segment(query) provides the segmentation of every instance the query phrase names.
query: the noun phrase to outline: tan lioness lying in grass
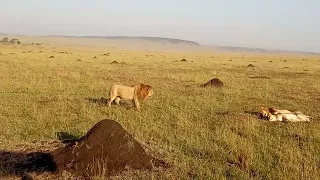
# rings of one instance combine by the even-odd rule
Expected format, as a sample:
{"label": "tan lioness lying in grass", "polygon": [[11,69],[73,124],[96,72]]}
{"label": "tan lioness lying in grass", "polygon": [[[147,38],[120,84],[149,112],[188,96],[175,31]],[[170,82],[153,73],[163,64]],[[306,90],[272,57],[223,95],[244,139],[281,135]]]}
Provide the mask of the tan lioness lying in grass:
{"label": "tan lioness lying in grass", "polygon": [[139,84],[128,87],[130,86],[114,85],[110,88],[109,95],[110,98],[108,102],[108,106],[111,107],[111,103],[115,100],[116,104],[120,104],[119,103],[121,99],[126,99],[133,100],[135,106],[138,111],[140,110],[140,106],[139,101],[143,101],[147,99],[153,95],[153,90],[152,86],[143,84]]}
{"label": "tan lioness lying in grass", "polygon": [[257,114],[259,118],[268,120],[269,121],[274,121],[293,122],[305,122],[310,121],[310,119],[311,117],[304,114],[300,111],[290,112],[292,111],[286,110],[282,110],[271,108],[266,108],[262,107]]}

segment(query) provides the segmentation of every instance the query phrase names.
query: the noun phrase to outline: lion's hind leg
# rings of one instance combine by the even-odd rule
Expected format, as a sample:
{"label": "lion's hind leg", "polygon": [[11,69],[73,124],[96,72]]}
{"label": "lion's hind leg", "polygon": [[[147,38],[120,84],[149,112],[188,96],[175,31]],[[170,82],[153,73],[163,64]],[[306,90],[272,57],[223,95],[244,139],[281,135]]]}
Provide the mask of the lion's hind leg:
{"label": "lion's hind leg", "polygon": [[108,106],[111,107],[111,103],[118,97],[116,96],[110,96],[110,98],[108,102]]}
{"label": "lion's hind leg", "polygon": [[121,98],[120,97],[116,97],[115,100],[116,104],[119,105],[120,103]]}

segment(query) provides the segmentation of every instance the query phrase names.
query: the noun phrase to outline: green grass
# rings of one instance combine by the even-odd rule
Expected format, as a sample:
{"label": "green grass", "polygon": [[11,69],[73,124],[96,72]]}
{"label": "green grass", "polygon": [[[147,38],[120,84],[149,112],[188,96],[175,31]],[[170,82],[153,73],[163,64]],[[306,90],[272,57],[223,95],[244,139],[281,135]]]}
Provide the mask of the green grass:
{"label": "green grass", "polygon": [[[319,110],[320,98],[320,57],[304,57],[284,55],[259,55],[247,54],[243,59],[241,54],[216,54],[204,52],[149,52],[117,49],[113,48],[107,49],[100,48],[60,46],[54,49],[49,46],[12,46],[0,45],[0,118],[2,128],[0,130],[0,149],[5,150],[14,150],[20,144],[26,144],[42,140],[56,140],[56,132],[66,132],[79,137],[85,134],[95,123],[106,118],[116,120],[137,139],[142,142],[156,155],[172,165],[169,169],[152,172],[146,171],[128,171],[114,179],[267,179],[320,179],[320,114]],[[141,112],[119,106],[106,106],[88,102],[86,98],[108,97],[108,90],[114,84],[130,85],[141,82],[154,86],[154,96],[141,105]],[[314,117],[310,123],[272,123],[257,119],[252,113],[261,106],[269,106],[282,109],[299,110]],[[215,77],[220,79],[227,85],[221,89],[204,89],[196,86]],[[115,60],[128,63],[125,65],[110,65]],[[271,79],[254,79],[253,76],[267,76]],[[186,58],[188,62],[180,62],[181,58]],[[61,54],[60,51],[70,52],[72,54]],[[109,57],[100,54],[111,52]],[[256,66],[251,68],[246,67],[250,63]],[[34,50],[28,54],[20,52]],[[147,53],[155,56],[145,57]],[[48,58],[51,54],[56,58]]]}

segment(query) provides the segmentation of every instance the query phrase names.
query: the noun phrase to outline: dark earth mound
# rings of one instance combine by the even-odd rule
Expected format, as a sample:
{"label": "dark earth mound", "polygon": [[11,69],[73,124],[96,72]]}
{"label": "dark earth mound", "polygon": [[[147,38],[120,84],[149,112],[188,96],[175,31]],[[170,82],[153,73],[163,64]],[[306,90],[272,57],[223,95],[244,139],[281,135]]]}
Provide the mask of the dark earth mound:
{"label": "dark earth mound", "polygon": [[117,61],[113,61],[109,64],[119,64],[119,62]]}
{"label": "dark earth mound", "polygon": [[252,64],[250,64],[246,67],[256,67]]}
{"label": "dark earth mound", "polygon": [[[124,170],[133,169],[151,169],[155,166],[165,166],[164,162],[156,159],[146,153],[142,146],[118,123],[112,120],[102,120],[89,130],[88,133],[77,141],[65,147],[60,148],[51,153],[54,159],[56,166],[58,172],[68,171],[77,175],[87,177],[104,174],[105,172],[108,176],[117,174]],[[104,173],[102,169],[106,169]]]}
{"label": "dark earth mound", "polygon": [[223,87],[224,85],[224,84],[221,80],[217,78],[214,78],[212,79],[206,83],[199,86],[204,87]]}
{"label": "dark earth mound", "polygon": [[[33,174],[39,175],[45,172],[50,172],[54,176],[66,171],[73,174],[76,177],[82,177],[89,180],[92,176],[105,177],[119,174],[123,171],[132,169],[141,170],[150,170],[155,167],[169,167],[169,165],[163,161],[157,159],[146,153],[141,144],[134,139],[120,124],[115,121],[105,119],[97,123],[94,127],[89,130],[87,134],[79,139],[71,140],[69,144],[65,145],[61,144],[54,144],[54,147],[44,149],[39,147],[33,150],[14,151],[0,150],[0,179],[7,177],[17,176],[23,179],[32,179]],[[60,133],[61,136],[65,137],[66,133]],[[68,137],[73,139],[76,137]]]}

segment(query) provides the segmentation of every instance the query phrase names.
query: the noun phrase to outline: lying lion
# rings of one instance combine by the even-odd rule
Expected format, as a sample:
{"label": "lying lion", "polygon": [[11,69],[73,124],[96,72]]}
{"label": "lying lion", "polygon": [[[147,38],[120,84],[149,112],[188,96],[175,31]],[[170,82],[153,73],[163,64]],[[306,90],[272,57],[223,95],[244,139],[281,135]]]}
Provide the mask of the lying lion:
{"label": "lying lion", "polygon": [[108,102],[108,106],[111,107],[111,104],[114,100],[118,106],[121,99],[126,99],[133,100],[135,106],[138,111],[140,110],[140,108],[139,101],[143,101],[147,99],[153,95],[153,90],[152,86],[143,84],[138,84],[130,87],[126,86],[118,85],[114,85],[110,88],[109,95],[110,98]]}
{"label": "lying lion", "polygon": [[310,121],[310,119],[311,117],[304,114],[300,111],[290,112],[292,111],[286,110],[282,110],[271,108],[266,108],[262,107],[257,114],[259,118],[268,120],[269,121],[274,121],[293,122],[299,122],[299,121],[303,122]]}

